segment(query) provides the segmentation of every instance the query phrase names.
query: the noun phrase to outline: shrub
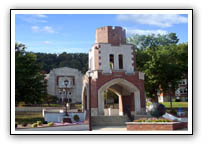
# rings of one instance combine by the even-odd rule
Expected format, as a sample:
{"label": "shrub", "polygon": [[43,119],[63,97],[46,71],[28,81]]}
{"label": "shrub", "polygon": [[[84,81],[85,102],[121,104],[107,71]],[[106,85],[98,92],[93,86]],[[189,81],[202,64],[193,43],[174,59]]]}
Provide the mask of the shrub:
{"label": "shrub", "polygon": [[72,123],[72,119],[70,118],[63,118],[61,122],[64,124],[65,123]]}
{"label": "shrub", "polygon": [[49,122],[48,125],[49,127],[54,125],[54,123],[53,122]]}
{"label": "shrub", "polygon": [[22,123],[22,126],[25,127],[29,124],[26,123]]}
{"label": "shrub", "polygon": [[37,121],[37,125],[42,125],[42,121]]}
{"label": "shrub", "polygon": [[177,110],[173,108],[170,112],[171,114],[176,115],[177,115]]}
{"label": "shrub", "polygon": [[164,119],[166,120],[162,120],[162,122],[172,122],[170,120]]}
{"label": "shrub", "polygon": [[21,101],[23,102],[20,102],[18,103],[18,107],[23,107],[25,104],[25,102]]}
{"label": "shrub", "polygon": [[38,124],[37,123],[33,123],[32,126],[32,128],[34,128],[38,126]]}
{"label": "shrub", "polygon": [[74,119],[77,123],[80,119],[78,115],[74,115]]}
{"label": "shrub", "polygon": [[48,124],[48,122],[47,121],[43,121],[43,124]]}
{"label": "shrub", "polygon": [[148,120],[148,122],[157,122],[154,120]]}
{"label": "shrub", "polygon": [[135,122],[144,122],[146,120],[138,120]]}

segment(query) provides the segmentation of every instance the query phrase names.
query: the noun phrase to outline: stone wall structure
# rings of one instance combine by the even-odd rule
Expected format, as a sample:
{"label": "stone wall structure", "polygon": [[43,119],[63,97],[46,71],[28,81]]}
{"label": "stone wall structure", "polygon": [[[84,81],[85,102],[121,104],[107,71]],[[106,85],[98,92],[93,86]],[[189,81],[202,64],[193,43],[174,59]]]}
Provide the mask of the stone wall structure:
{"label": "stone wall structure", "polygon": [[118,27],[106,26],[107,27],[98,28],[96,31],[96,39],[95,43],[89,52],[89,70],[84,77],[83,82],[82,100],[83,104],[83,109],[88,110],[89,108],[89,92],[88,77],[91,76],[91,116],[104,116],[104,93],[107,89],[111,91],[118,95],[119,99],[119,115],[122,116],[125,114],[125,107],[129,106],[132,114],[136,115],[140,115],[145,114],[145,102],[144,79],[144,73],[136,71],[136,57],[135,46],[131,44],[126,44],[126,40],[125,31],[122,27]]}
{"label": "stone wall structure", "polygon": [[[71,98],[72,103],[81,103],[82,84],[82,78],[83,76],[81,72],[76,69],[65,67],[61,67],[63,68],[57,68],[50,71],[48,78],[48,84],[47,91],[48,89],[48,94],[55,96],[57,96],[63,102],[66,96],[66,88],[67,90],[67,97],[69,101]],[[65,86],[64,82],[62,81],[66,80],[70,81],[69,82],[68,86]]]}

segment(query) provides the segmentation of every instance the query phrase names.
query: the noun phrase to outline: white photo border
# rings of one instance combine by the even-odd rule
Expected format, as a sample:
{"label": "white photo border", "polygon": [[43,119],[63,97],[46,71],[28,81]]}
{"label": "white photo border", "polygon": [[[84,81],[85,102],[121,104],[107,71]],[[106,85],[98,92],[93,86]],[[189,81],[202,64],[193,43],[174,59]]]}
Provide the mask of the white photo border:
{"label": "white photo border", "polygon": [[[193,9],[10,9],[10,82],[10,135],[62,135],[66,134],[71,135],[193,135]],[[176,131],[119,131],[16,131],[15,128],[15,15],[18,14],[187,14],[188,16],[188,97],[188,112],[188,130]]]}

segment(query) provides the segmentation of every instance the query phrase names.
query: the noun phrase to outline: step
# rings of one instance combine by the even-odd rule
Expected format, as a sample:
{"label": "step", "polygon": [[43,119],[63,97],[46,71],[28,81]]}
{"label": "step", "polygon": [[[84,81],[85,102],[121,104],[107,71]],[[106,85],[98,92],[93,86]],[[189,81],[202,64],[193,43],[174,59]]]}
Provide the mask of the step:
{"label": "step", "polygon": [[109,126],[114,125],[125,125],[125,122],[129,122],[129,118],[126,116],[92,116],[91,118],[92,122],[91,120],[93,126],[102,126],[111,125]]}

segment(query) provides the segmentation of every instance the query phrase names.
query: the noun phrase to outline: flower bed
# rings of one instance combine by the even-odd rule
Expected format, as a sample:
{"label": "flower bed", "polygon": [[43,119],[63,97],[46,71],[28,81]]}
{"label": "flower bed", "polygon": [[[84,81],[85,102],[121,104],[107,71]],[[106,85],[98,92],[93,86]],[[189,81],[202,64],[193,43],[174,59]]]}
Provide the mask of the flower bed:
{"label": "flower bed", "polygon": [[142,119],[134,120],[134,122],[173,122],[171,120],[164,118],[140,118]]}
{"label": "flower bed", "polygon": [[149,131],[156,130],[176,130],[180,129],[187,128],[187,122],[173,122],[170,120],[162,118],[159,119],[155,118],[148,118],[144,119],[146,118],[142,119],[136,120],[133,122],[126,122],[126,127],[128,131],[147,131],[151,130]]}
{"label": "flower bed", "polygon": [[50,122],[47,124],[41,124],[35,123],[31,124],[27,124],[27,126],[19,125],[18,124],[16,128],[20,129],[29,128],[41,128],[52,127],[67,126],[80,125],[84,124],[84,122],[80,122],[70,123],[56,123]]}

